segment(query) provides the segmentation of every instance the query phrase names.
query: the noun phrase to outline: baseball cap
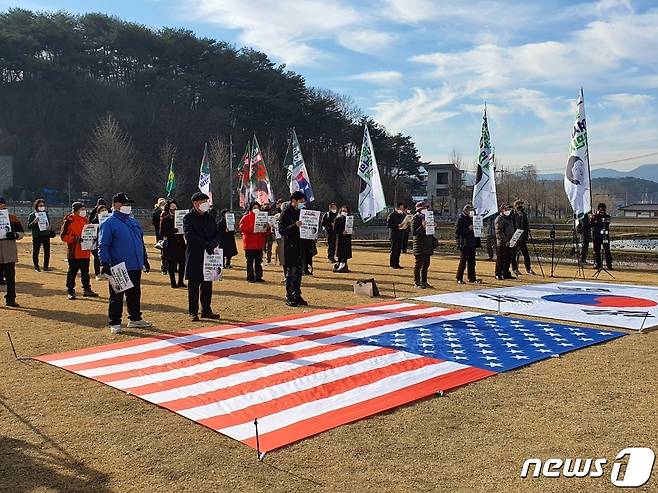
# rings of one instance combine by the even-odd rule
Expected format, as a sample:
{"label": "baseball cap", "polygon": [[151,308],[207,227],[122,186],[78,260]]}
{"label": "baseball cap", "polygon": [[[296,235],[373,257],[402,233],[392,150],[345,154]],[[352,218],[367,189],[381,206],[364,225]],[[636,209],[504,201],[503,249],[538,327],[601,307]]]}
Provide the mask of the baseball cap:
{"label": "baseball cap", "polygon": [[132,204],[136,201],[131,199],[124,193],[118,193],[113,196],[112,201],[113,203]]}

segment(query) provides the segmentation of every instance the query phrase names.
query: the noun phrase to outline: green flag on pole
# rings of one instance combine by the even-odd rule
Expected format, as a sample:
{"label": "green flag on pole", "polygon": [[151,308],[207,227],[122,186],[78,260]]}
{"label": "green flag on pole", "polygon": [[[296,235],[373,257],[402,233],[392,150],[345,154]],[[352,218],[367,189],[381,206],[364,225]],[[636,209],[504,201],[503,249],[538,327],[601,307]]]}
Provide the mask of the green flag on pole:
{"label": "green flag on pole", "polygon": [[176,181],[174,163],[173,157],[172,159],[169,168],[166,185],[166,198],[172,198],[174,192],[176,187]]}

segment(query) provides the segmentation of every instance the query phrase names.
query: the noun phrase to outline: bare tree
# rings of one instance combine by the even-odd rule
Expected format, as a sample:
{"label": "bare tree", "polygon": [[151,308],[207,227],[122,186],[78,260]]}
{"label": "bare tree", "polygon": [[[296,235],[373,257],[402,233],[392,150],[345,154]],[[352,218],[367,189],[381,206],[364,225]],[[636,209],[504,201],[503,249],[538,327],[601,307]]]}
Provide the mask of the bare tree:
{"label": "bare tree", "polygon": [[83,178],[92,193],[107,197],[119,191],[130,193],[138,192],[141,187],[143,176],[143,166],[137,162],[135,150],[131,138],[122,130],[114,117],[109,113],[94,128],[91,140],[87,148],[81,155],[82,172]]}
{"label": "bare tree", "polygon": [[[230,174],[230,152],[229,145],[225,138],[221,136],[216,136],[210,140],[209,151],[212,184],[213,200],[215,206],[229,208],[230,194],[234,190],[229,190]],[[234,189],[235,187],[235,179],[234,181]]]}

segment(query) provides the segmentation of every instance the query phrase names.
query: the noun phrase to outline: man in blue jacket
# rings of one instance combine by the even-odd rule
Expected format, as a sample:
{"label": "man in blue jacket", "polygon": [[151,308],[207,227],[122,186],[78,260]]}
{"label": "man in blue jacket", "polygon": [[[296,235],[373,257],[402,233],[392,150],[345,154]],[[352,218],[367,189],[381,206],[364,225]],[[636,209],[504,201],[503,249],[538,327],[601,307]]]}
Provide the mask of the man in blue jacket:
{"label": "man in blue jacket", "polygon": [[102,274],[111,275],[111,267],[124,263],[134,287],[123,292],[116,293],[110,285],[109,307],[108,312],[111,331],[116,334],[121,332],[121,321],[123,310],[123,299],[125,295],[130,322],[127,328],[147,328],[153,325],[143,319],[140,307],[141,301],[141,272],[142,268],[148,273],[150,268],[143,239],[143,231],[139,223],[131,214],[133,201],[124,193],[119,193],[113,196],[113,212],[100,228],[99,235],[99,256],[102,266]]}

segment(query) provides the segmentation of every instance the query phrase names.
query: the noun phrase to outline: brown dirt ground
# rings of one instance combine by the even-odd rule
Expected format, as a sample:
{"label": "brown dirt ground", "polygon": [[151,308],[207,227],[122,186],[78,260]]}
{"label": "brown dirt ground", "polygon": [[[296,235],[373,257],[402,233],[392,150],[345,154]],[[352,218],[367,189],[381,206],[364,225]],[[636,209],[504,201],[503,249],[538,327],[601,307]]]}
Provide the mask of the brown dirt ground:
{"label": "brown dirt ground", "polygon": [[[612,491],[608,477],[593,479],[520,479],[520,467],[527,457],[607,457],[610,461],[621,448],[632,446],[658,447],[658,385],[656,381],[657,330],[643,335],[636,334],[474,383],[439,398],[431,398],[324,433],[269,454],[261,464],[250,448],[165,410],[97,383],[33,360],[15,361],[3,332],[0,353],[0,491],[19,492],[83,491],[88,492],[219,492],[476,491]],[[22,263],[17,268],[20,310],[0,309],[0,328],[10,330],[20,355],[33,356],[120,341],[127,338],[188,329],[185,291],[173,291],[160,273],[145,275],[143,301],[144,316],[155,324],[156,329],[111,335],[106,325],[106,287],[93,283],[103,297],[97,300],[66,301],[64,286],[65,262],[61,243],[54,248],[54,273],[36,273],[29,267],[29,239],[20,242]],[[313,308],[329,308],[370,302],[352,295],[353,280],[375,275],[385,298],[392,298],[394,282],[399,296],[412,296],[411,255],[403,257],[404,271],[389,271],[385,252],[356,251],[349,275],[331,274],[329,265],[316,256],[316,276],[304,279],[304,293]],[[250,285],[244,279],[244,260],[238,256],[235,267],[215,289],[214,307],[221,313],[224,322],[251,320],[294,312],[282,303],[283,289],[279,267],[266,266],[267,285]],[[433,257],[430,280],[439,291],[457,290],[454,280],[455,257]],[[619,281],[658,285],[658,274],[616,272]],[[500,286],[492,277],[493,263],[479,262],[479,271],[487,286]],[[657,466],[652,479],[641,491],[658,490]],[[559,267],[558,272],[564,279],[573,277],[573,267]]]}

